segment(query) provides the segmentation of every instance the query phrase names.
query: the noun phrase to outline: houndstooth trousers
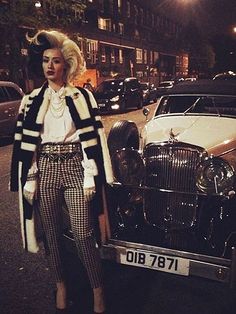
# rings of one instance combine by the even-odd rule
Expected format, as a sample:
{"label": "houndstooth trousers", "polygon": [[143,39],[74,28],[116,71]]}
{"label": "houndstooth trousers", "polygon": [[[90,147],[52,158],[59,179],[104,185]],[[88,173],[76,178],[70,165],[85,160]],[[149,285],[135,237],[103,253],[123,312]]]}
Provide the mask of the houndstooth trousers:
{"label": "houndstooth trousers", "polygon": [[50,158],[50,156],[41,154],[39,158],[39,207],[42,224],[46,239],[46,254],[49,265],[56,282],[64,281],[65,274],[63,270],[62,251],[61,242],[62,244],[62,205],[64,201],[68,208],[72,230],[80,258],[87,271],[89,280],[92,288],[100,287],[102,283],[102,271],[100,258],[93,233],[92,223],[92,219],[88,202],[85,201],[83,190],[83,170],[81,162],[82,160],[82,153],[76,152],[71,158],[55,160]]}

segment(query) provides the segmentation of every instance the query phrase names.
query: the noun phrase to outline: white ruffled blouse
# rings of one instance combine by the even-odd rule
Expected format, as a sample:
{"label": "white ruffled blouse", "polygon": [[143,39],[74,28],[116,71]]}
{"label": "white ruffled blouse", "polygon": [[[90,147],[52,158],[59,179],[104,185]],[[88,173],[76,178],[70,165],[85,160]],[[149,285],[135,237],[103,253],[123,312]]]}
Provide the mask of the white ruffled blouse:
{"label": "white ruffled blouse", "polygon": [[[49,86],[47,90],[50,102],[48,109],[45,115],[44,121],[43,128],[41,132],[41,144],[50,143],[64,143],[79,142],[79,137],[78,130],[76,130],[75,126],[70,114],[68,106],[66,104],[65,97],[66,91],[64,85],[60,90],[56,92]],[[83,162],[82,160],[82,165],[84,169],[84,188],[90,188],[95,186],[94,177],[98,174],[98,170],[94,160],[87,160],[85,153]],[[27,181],[24,188],[29,191],[35,190],[34,182],[32,181]],[[29,171],[29,174],[35,174],[38,170],[36,161],[34,161]]]}

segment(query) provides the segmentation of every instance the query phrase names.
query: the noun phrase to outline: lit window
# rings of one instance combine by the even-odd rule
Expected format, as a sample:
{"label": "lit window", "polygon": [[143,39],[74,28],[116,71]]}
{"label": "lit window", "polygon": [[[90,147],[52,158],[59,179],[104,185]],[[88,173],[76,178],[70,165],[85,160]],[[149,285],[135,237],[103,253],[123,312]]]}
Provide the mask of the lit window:
{"label": "lit window", "polygon": [[136,62],[140,64],[143,62],[143,54],[142,49],[136,48]]}
{"label": "lit window", "polygon": [[90,39],[87,43],[87,59],[91,60],[90,61],[90,64],[96,64],[97,60],[98,45],[97,41],[91,40]]}
{"label": "lit window", "polygon": [[143,51],[143,58],[144,64],[147,64],[147,51],[145,48]]}
{"label": "lit window", "polygon": [[111,19],[104,19],[100,17],[99,16],[98,23],[98,28],[104,30],[111,31]]}
{"label": "lit window", "polygon": [[104,45],[101,49],[101,62],[104,63],[106,62],[106,53]]}
{"label": "lit window", "polygon": [[119,49],[119,63],[122,64],[123,62],[123,50],[121,49]]}
{"label": "lit window", "polygon": [[150,51],[150,64],[153,64],[153,51]]}
{"label": "lit window", "polygon": [[154,59],[154,64],[159,58],[159,53],[155,51],[154,51],[153,55]]}
{"label": "lit window", "polygon": [[123,35],[124,33],[124,24],[122,23],[118,23],[119,34]]}
{"label": "lit window", "polygon": [[122,4],[122,0],[118,0],[118,12],[121,13]]}
{"label": "lit window", "polygon": [[111,48],[111,63],[115,63],[115,52],[114,48]]}

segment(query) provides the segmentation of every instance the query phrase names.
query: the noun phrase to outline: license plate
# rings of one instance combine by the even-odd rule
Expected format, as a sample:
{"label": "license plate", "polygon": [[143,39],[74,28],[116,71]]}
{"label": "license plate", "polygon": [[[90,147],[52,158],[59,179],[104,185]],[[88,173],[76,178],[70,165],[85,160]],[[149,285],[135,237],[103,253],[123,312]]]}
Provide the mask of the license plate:
{"label": "license plate", "polygon": [[105,107],[107,105],[104,103],[99,103],[99,107]]}
{"label": "license plate", "polygon": [[148,268],[160,271],[177,274],[187,276],[189,275],[189,268],[190,260],[178,257],[174,257],[140,250],[126,249],[125,251],[120,253],[120,263],[123,264],[141,267]]}

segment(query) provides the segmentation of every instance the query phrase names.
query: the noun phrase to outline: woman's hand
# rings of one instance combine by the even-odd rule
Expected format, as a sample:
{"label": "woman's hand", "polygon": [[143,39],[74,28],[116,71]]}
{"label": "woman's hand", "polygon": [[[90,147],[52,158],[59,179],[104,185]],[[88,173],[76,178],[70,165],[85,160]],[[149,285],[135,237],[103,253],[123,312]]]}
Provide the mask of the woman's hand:
{"label": "woman's hand", "polygon": [[23,189],[23,194],[26,199],[29,203],[29,204],[33,205],[34,199],[36,199],[37,191],[37,181],[35,180],[33,181],[27,181]]}
{"label": "woman's hand", "polygon": [[85,200],[87,201],[91,201],[95,195],[96,193],[95,187],[90,187],[88,188],[84,188],[84,192]]}

